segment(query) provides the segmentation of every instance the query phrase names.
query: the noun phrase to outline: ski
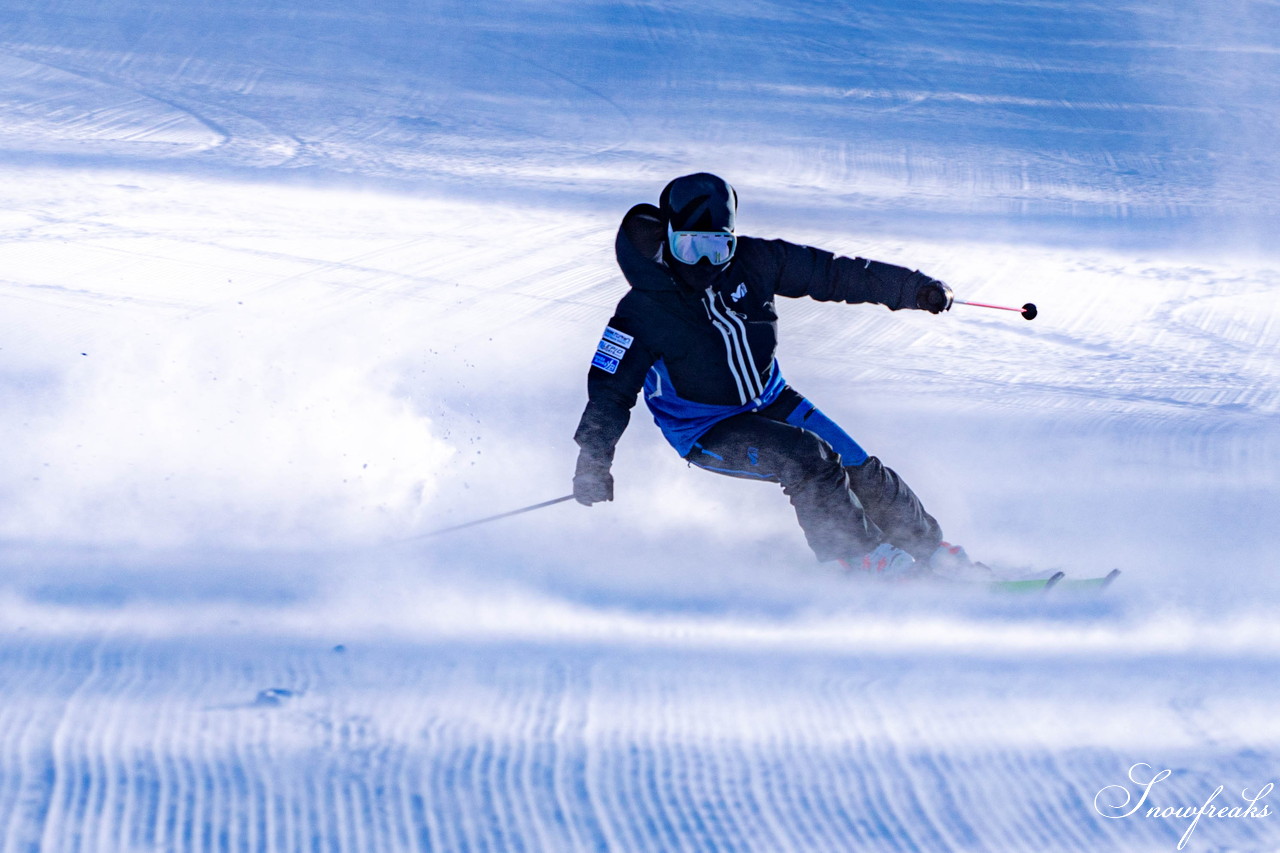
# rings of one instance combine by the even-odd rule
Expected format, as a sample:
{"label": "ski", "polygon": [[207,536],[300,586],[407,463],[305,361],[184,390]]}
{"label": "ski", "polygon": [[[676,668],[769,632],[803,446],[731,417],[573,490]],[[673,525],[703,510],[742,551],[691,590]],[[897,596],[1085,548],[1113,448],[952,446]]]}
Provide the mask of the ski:
{"label": "ski", "polygon": [[1117,568],[1111,570],[1107,575],[1100,577],[1072,579],[1066,579],[1060,582],[1059,588],[1081,591],[1102,590],[1109,586],[1121,574],[1121,570]]}
{"label": "ski", "polygon": [[1046,578],[1019,580],[995,580],[979,582],[983,585],[991,589],[1004,592],[1044,592],[1054,588],[1063,581],[1066,573],[1059,571]]}
{"label": "ski", "polygon": [[1099,593],[1111,584],[1121,573],[1121,569],[1113,569],[1105,576],[1081,578],[1067,578],[1065,571],[1056,571],[1046,577],[1017,579],[1001,578],[962,579],[926,573],[907,578],[888,579],[870,572],[846,572],[850,578],[860,578],[869,582],[894,583],[916,583],[924,586],[936,584],[955,589],[961,588],[986,590],[998,593],[1067,595],[1076,594]]}
{"label": "ski", "polygon": [[1023,580],[998,580],[983,582],[988,588],[1003,592],[1047,592],[1052,591],[1089,592],[1100,592],[1111,584],[1121,573],[1119,568],[1111,570],[1106,576],[1087,578],[1067,578],[1064,572],[1058,571],[1046,578]]}

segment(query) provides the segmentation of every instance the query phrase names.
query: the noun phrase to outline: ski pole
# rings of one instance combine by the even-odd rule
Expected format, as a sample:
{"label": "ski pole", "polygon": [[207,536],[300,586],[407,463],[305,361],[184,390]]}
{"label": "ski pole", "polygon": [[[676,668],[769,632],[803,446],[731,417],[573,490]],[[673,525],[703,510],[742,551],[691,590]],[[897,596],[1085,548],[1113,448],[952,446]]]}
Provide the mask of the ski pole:
{"label": "ski pole", "polygon": [[539,509],[573,499],[574,495],[570,494],[561,497],[514,510],[456,525],[431,531],[411,538],[416,539],[426,538],[471,527]]}
{"label": "ski pole", "polygon": [[1018,312],[1026,319],[1030,321],[1036,317],[1038,312],[1036,306],[1031,303],[1026,303],[1020,308],[996,305],[953,299],[954,304],[968,305],[977,307]]}

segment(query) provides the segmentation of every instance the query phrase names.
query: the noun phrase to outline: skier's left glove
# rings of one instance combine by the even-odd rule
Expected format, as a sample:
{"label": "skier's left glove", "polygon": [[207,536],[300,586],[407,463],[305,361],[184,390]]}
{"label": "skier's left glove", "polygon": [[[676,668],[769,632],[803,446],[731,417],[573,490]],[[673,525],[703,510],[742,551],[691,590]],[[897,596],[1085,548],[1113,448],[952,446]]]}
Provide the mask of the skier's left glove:
{"label": "skier's left glove", "polygon": [[575,474],[573,478],[573,497],[582,505],[589,506],[597,502],[612,501],[614,484],[609,462],[586,452],[581,452],[578,457]]}
{"label": "skier's left glove", "polygon": [[937,314],[950,309],[953,301],[953,293],[950,287],[943,282],[928,277],[917,271],[913,277],[920,280],[916,294],[916,308],[926,310],[933,314]]}

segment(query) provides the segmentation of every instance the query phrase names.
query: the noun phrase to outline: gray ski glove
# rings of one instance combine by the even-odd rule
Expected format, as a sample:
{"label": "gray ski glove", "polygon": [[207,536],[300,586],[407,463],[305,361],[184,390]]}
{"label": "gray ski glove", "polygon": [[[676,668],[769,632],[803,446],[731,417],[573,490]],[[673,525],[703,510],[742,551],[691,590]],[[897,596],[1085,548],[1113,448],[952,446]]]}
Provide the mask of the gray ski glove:
{"label": "gray ski glove", "polygon": [[916,293],[916,305],[918,309],[926,310],[933,314],[937,314],[947,310],[952,306],[953,298],[953,293],[950,287],[943,282],[928,277],[917,271],[913,277],[921,281]]}
{"label": "gray ski glove", "polygon": [[580,453],[577,460],[576,472],[573,478],[573,497],[582,505],[589,506],[595,503],[613,500],[613,479],[608,462],[584,453]]}

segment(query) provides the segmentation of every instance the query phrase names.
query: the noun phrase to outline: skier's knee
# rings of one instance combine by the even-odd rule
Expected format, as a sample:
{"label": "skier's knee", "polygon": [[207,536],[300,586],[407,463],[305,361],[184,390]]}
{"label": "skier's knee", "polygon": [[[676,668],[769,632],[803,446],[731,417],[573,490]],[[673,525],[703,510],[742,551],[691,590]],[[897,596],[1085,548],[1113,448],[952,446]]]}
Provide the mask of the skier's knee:
{"label": "skier's knee", "polygon": [[798,429],[788,449],[780,478],[784,487],[795,485],[841,471],[839,457],[827,442],[813,433]]}
{"label": "skier's knee", "polygon": [[897,499],[903,489],[903,482],[892,469],[888,468],[875,456],[870,456],[859,466],[847,466],[845,470],[848,476],[850,487],[862,500],[885,501],[892,501]]}

